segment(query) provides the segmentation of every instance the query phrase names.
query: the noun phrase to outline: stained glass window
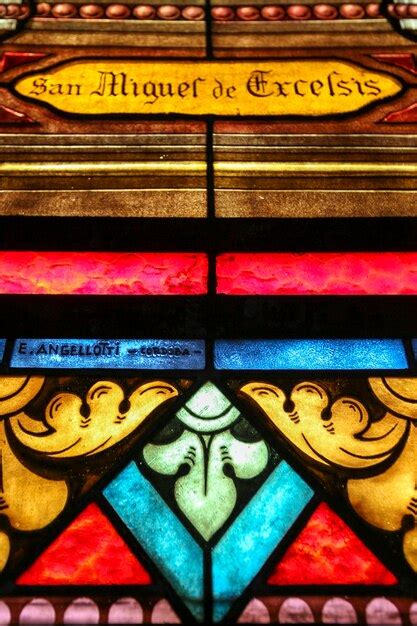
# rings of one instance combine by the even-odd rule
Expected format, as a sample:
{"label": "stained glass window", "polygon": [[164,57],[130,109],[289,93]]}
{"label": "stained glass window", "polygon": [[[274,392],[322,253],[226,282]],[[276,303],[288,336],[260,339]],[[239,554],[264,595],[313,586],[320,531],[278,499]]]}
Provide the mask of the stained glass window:
{"label": "stained glass window", "polygon": [[414,429],[417,417],[416,78],[415,44],[417,11],[413,2],[348,2],[205,0],[162,2],[0,0],[0,417],[0,624],[268,623],[417,624],[417,441]]}

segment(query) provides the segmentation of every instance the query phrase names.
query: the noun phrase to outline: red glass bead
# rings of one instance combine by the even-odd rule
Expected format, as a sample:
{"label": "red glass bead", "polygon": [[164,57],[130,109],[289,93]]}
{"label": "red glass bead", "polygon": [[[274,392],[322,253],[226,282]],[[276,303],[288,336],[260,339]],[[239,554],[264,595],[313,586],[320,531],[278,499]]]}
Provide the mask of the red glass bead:
{"label": "red glass bead", "polygon": [[180,9],[176,6],[172,5],[162,5],[164,6],[160,6],[157,10],[157,14],[161,19],[168,20],[174,20],[179,18],[181,14],[181,13]]}
{"label": "red glass bead", "polygon": [[345,4],[340,7],[340,13],[343,18],[348,19],[362,19],[365,15],[365,11],[363,7],[359,5],[355,4]]}
{"label": "red glass bead", "polygon": [[112,4],[107,7],[105,13],[108,18],[113,19],[125,19],[129,17],[131,12],[129,7],[125,5],[121,4]]}
{"label": "red glass bead", "polygon": [[77,16],[77,9],[75,5],[68,3],[60,3],[52,7],[52,15],[57,18],[69,18]]}
{"label": "red glass bead", "polygon": [[313,7],[313,12],[315,17],[322,20],[330,20],[338,18],[338,11],[336,7],[331,5],[325,4],[319,4]]}
{"label": "red glass bead", "polygon": [[311,10],[308,6],[302,5],[291,5],[287,10],[287,14],[291,19],[298,20],[308,20],[311,16]]}
{"label": "red glass bead", "polygon": [[285,15],[285,10],[280,6],[272,5],[262,7],[261,11],[261,15],[264,19],[272,21],[284,19]]}
{"label": "red glass bead", "polygon": [[84,5],[80,7],[79,12],[81,17],[85,19],[97,19],[101,18],[104,14],[104,9],[100,5],[94,4],[87,4],[89,5]]}
{"label": "red glass bead", "polygon": [[218,21],[230,21],[234,19],[235,15],[233,9],[230,7],[214,7],[211,12],[213,19],[217,20]]}
{"label": "red glass bead", "polygon": [[187,6],[189,7],[185,7],[182,11],[182,16],[186,19],[195,21],[202,20],[204,17],[205,12],[203,7],[195,6]]}
{"label": "red glass bead", "polygon": [[251,6],[247,6],[249,7],[241,7],[237,8],[236,13],[237,17],[242,20],[247,21],[253,21],[259,19],[260,16],[260,12],[258,8]]}

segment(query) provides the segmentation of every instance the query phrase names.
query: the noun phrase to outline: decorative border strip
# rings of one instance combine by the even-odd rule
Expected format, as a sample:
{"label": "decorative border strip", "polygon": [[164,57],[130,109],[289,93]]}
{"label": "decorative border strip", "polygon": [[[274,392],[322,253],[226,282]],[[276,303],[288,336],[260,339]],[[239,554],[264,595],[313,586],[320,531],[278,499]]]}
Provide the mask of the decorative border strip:
{"label": "decorative border strip", "polygon": [[192,5],[183,7],[172,5],[162,5],[156,6],[148,4],[138,4],[133,7],[127,4],[114,3],[105,5],[94,3],[87,3],[80,5],[73,3],[54,3],[42,2],[36,5],[36,17],[43,18],[67,19],[80,18],[87,20],[107,19],[116,20],[136,19],[137,20],[157,20],[170,21],[177,20],[200,21],[204,19],[205,15],[205,11],[204,7]]}
{"label": "decorative border strip", "polygon": [[342,597],[322,596],[289,597],[267,597],[255,598],[250,601],[238,619],[238,623],[304,623],[329,624],[334,623],[379,625],[408,623],[415,624],[417,609],[417,603],[411,599],[404,598],[370,597],[358,597],[346,596]]}
{"label": "decorative border strip", "polygon": [[[259,20],[272,21],[334,20],[339,19],[350,20],[383,18],[380,3],[345,3],[340,5],[321,3],[312,5],[304,4],[291,4],[287,6],[282,4],[259,6],[216,6],[211,9],[211,15],[214,21],[255,21]],[[200,21],[205,18],[205,10],[203,6],[190,5],[183,7],[172,4],[161,5],[145,4],[139,4],[132,6],[128,3],[114,3],[110,4],[92,3],[79,4],[74,2],[70,3],[41,2],[36,5],[36,17],[40,18],[65,19],[101,19],[122,20],[133,19],[145,21],[154,20],[161,20],[168,21],[179,20]],[[394,17],[416,16],[416,5],[397,4],[388,6],[389,13]],[[14,17],[18,19],[23,19],[27,16],[28,8],[13,5],[9,5]]]}
{"label": "decorative border strip", "polygon": [[[341,338],[337,339],[224,339],[214,341],[214,369],[232,371],[236,370],[283,371],[291,370],[314,371],[396,370],[401,373],[407,369],[413,374],[415,367],[414,357],[407,358],[408,342],[404,343],[401,339],[384,339]],[[20,338],[11,342],[13,346],[9,345],[5,367],[24,369],[61,369],[72,370],[87,369],[200,370],[205,368],[205,341],[194,339],[152,339]],[[0,339],[0,361],[6,346],[6,339]],[[412,349],[417,361],[417,339],[411,339]]]}
{"label": "decorative border strip", "polygon": [[[222,22],[235,21],[305,21],[320,20],[318,21],[377,19],[384,18],[380,3],[352,3],[334,4],[321,3],[317,4],[291,4],[287,6],[282,4],[259,6],[215,6],[211,11],[212,18],[216,21]],[[387,11],[390,17],[400,19],[417,17],[417,4],[391,4],[387,6]]]}
{"label": "decorative border strip", "polygon": [[4,2],[0,2],[0,18],[5,19],[23,20],[29,17],[30,12],[30,8],[29,4],[25,3],[21,4],[16,2],[10,4]]}
{"label": "decorative border strip", "polygon": [[[385,615],[386,623],[401,623],[401,615],[405,620],[410,619],[410,623],[415,623],[417,603],[408,598],[369,597],[363,598],[353,597],[317,596],[310,597],[267,597],[253,598],[248,604],[239,618],[238,623],[289,623],[289,617],[294,622],[297,618],[304,623],[330,624],[341,618],[349,619],[349,623],[359,623],[380,624]],[[7,597],[0,601],[0,618],[4,624],[12,618],[11,623],[18,623],[18,619],[24,617],[40,618],[43,624],[51,624],[60,623],[60,618],[65,617],[65,624],[85,623],[86,618],[90,624],[112,624],[125,622],[129,618],[135,619],[134,623],[181,623],[166,599],[155,599],[127,597],[115,598],[109,606],[106,598],[73,597],[63,598],[19,598]],[[366,621],[362,621],[362,614]]]}
{"label": "decorative border strip", "polygon": [[[211,9],[211,15],[214,21],[224,22],[231,21],[255,21],[259,20],[272,21],[335,20],[339,19],[348,20],[374,19],[383,18],[381,3],[358,3],[330,4],[325,3],[311,4],[267,4],[263,6],[216,6]],[[36,17],[41,18],[64,19],[100,19],[123,20],[129,19],[144,20],[161,20],[168,21],[177,20],[200,21],[205,18],[205,8],[197,5],[188,5],[183,7],[172,4],[161,5],[145,4],[137,4],[133,6],[127,3],[111,3],[107,4],[95,3],[71,3],[41,2],[36,5]],[[417,18],[417,5],[409,4],[390,4],[387,8],[388,14],[392,17],[402,19],[408,17]],[[5,16],[21,20],[26,19],[29,13],[29,7],[25,5],[10,4],[6,7],[0,6],[0,17]]]}
{"label": "decorative border strip", "polygon": [[[255,21],[259,20],[272,21],[294,21],[317,20],[324,21],[340,19],[348,20],[369,19],[383,18],[381,11],[381,5],[377,3],[348,3],[337,6],[333,4],[318,3],[313,5],[303,4],[293,4],[286,6],[280,4],[274,5],[266,5],[262,7],[252,6],[240,6],[236,7],[228,6],[219,6],[212,8],[211,13],[213,19],[220,22],[235,21]],[[395,5],[398,6],[408,6],[406,5]]]}
{"label": "decorative border strip", "polygon": [[178,624],[180,620],[170,605],[167,600],[147,596],[139,601],[133,597],[115,597],[110,606],[106,598],[98,598],[80,597],[66,598],[47,598],[42,597],[26,598],[9,597],[0,600],[0,621],[4,624],[10,623],[53,624],[57,623],[74,624],[118,624],[125,623],[127,619],[132,623],[161,623]]}

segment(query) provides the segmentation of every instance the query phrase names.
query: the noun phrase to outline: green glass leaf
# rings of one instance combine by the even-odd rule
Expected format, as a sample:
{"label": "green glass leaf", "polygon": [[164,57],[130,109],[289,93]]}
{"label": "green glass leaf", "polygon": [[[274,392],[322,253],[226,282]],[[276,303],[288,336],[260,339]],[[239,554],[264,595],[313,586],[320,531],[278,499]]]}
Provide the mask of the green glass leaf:
{"label": "green glass leaf", "polygon": [[149,444],[145,446],[143,453],[145,461],[150,468],[159,474],[178,476],[175,482],[174,493],[175,499],[180,509],[205,540],[209,540],[225,523],[234,509],[237,501],[237,493],[235,478],[248,480],[257,476],[265,469],[269,459],[268,447],[264,441],[244,442],[236,438],[229,429],[237,420],[242,419],[239,411],[213,383],[209,382],[202,387],[177,414],[177,418],[186,426],[186,430],[173,442],[163,445]]}

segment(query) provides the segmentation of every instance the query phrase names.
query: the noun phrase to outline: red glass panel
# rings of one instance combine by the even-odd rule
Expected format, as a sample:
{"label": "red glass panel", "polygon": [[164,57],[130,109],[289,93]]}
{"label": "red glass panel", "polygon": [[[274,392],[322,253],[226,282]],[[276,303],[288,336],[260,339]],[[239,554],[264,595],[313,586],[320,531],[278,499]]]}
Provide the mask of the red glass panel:
{"label": "red glass panel", "polygon": [[303,584],[307,585],[318,584],[369,584],[391,585],[397,582],[394,576],[375,556],[352,531],[326,504],[322,503],[315,511],[305,527],[284,555],[268,580],[268,584],[281,585]]}
{"label": "red glass panel", "polygon": [[34,563],[18,580],[18,584],[27,585],[47,584],[51,585],[72,584],[149,584],[151,580],[149,575],[142,565],[133,554],[107,518],[96,504],[90,504],[41,555]]}
{"label": "red glass panel", "polygon": [[2,55],[0,59],[0,73],[6,72],[10,69],[39,60],[47,56],[45,53],[38,53],[5,51]]}
{"label": "red glass panel", "polygon": [[205,293],[207,280],[207,259],[204,254],[186,253],[142,253],[64,252],[33,252],[8,251],[0,253],[0,294],[67,294],[90,295],[193,295]]}
{"label": "red glass panel", "polygon": [[217,260],[218,292],[231,295],[395,295],[417,293],[417,253],[371,253],[367,252],[353,253],[331,253],[314,252],[301,254],[291,253],[249,253],[220,255]]}

